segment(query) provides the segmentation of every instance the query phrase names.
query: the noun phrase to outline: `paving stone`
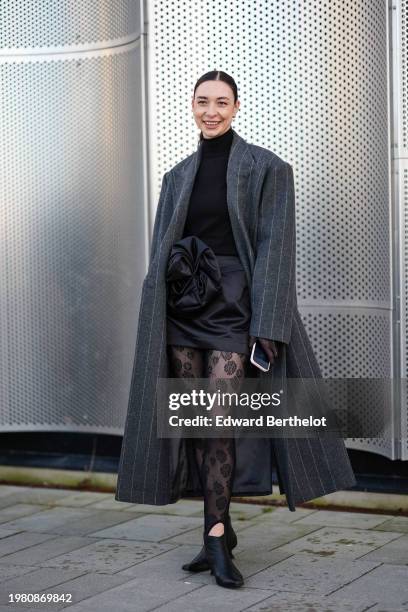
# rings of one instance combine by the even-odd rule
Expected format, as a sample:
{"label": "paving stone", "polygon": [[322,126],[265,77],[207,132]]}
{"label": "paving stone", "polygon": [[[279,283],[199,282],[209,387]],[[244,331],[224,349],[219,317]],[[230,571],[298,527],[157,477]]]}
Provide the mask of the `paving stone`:
{"label": "paving stone", "polygon": [[94,543],[94,540],[84,537],[57,536],[49,538],[42,542],[1,558],[0,556],[0,565],[3,563],[10,563],[18,565],[28,565],[37,564],[43,561],[59,555],[63,553],[78,549],[89,544]]}
{"label": "paving stone", "polygon": [[14,499],[14,496],[15,495],[11,494],[3,497],[0,497],[0,511],[6,508],[9,508],[13,506],[18,503],[23,503],[18,499]]}
{"label": "paving stone", "polygon": [[245,578],[255,574],[287,558],[291,555],[291,553],[287,553],[278,548],[268,551],[263,551],[262,549],[258,549],[257,551],[245,549],[240,551],[238,546],[233,552],[235,557],[235,561],[241,572]]}
{"label": "paving stone", "polygon": [[345,529],[333,527],[321,528],[308,535],[299,538],[282,546],[281,550],[285,552],[300,553],[309,553],[315,556],[321,556],[322,558],[339,557],[358,558],[395,539],[401,537],[401,534],[397,533],[358,529]]}
{"label": "paving stone", "polygon": [[399,517],[397,516],[385,521],[385,522],[374,528],[377,530],[390,531],[394,531],[404,533],[408,533],[408,517],[403,516]]}
{"label": "paving stone", "polygon": [[277,523],[273,518],[254,524],[239,532],[237,552],[241,552],[243,549],[268,551],[302,537],[310,533],[316,532],[319,528],[315,526],[282,523]]}
{"label": "paving stone", "polygon": [[[196,546],[198,552],[203,543],[203,521],[201,521],[199,527],[186,531],[184,531],[178,535],[170,538],[165,541],[175,545],[189,545]],[[234,528],[235,530],[235,523]]]}
{"label": "paving stone", "polygon": [[8,527],[18,528],[24,530],[38,532],[44,532],[52,534],[71,535],[75,536],[88,534],[101,529],[127,521],[129,517],[122,512],[89,510],[84,508],[74,508],[56,507],[48,510],[44,510],[32,516],[19,519],[5,524]]}
{"label": "paving stone", "polygon": [[241,518],[247,519],[262,515],[265,510],[269,510],[269,508],[265,506],[260,505],[243,503],[237,502],[231,502],[230,507],[230,513],[232,520],[237,520]]}
{"label": "paving stone", "polygon": [[[203,520],[201,520],[200,525],[197,529],[190,530],[182,533],[165,541],[175,544],[201,546],[203,542]],[[262,521],[259,515],[250,519],[236,520],[233,516],[232,520],[233,528],[238,535],[243,534],[248,528],[253,527]],[[269,524],[268,527],[262,528],[258,529],[264,533],[266,528],[269,530]],[[308,532],[316,528],[306,528],[306,532]],[[240,542],[241,537],[237,538]]]}
{"label": "paving stone", "polygon": [[351,601],[343,601],[330,604],[326,596],[318,596],[306,594],[286,592],[277,593],[246,609],[249,612],[297,612],[301,611],[316,612],[364,612],[368,609],[364,603],[357,604]]}
{"label": "paving stone", "polygon": [[[157,506],[145,504],[134,504],[123,502],[119,502],[113,499],[94,503],[91,507],[101,509],[115,509],[124,510],[128,512],[136,512],[146,514],[152,514],[190,516],[203,516],[203,501],[187,500],[181,500],[174,504],[170,504],[162,506]],[[251,505],[242,503],[231,503],[230,512],[233,521],[238,521],[262,516],[265,513],[273,512],[273,507]]]}
{"label": "paving stone", "polygon": [[156,542],[158,542],[174,536],[185,531],[202,525],[202,519],[200,518],[177,516],[146,515],[141,517],[130,520],[123,524],[99,531],[95,531],[92,535],[95,537],[119,538]]}
{"label": "paving stone", "polygon": [[[120,612],[146,612],[154,609],[161,604],[170,605],[166,603],[194,589],[201,590],[197,585],[188,584],[178,581],[161,580],[156,576],[148,578],[137,578],[97,595],[82,601],[77,604],[68,607],[69,612],[112,612],[112,610],[120,610]],[[189,608],[185,608],[186,612]]]}
{"label": "paving stone", "polygon": [[245,586],[238,589],[228,589],[220,587],[216,584],[214,578],[212,578],[212,584],[206,585],[201,588],[197,591],[193,591],[155,609],[159,612],[178,612],[183,611],[206,612],[210,610],[222,610],[222,612],[238,612],[242,610],[247,610],[249,606],[266,598],[273,593],[263,590],[246,588]]}
{"label": "paving stone", "polygon": [[9,495],[13,493],[18,492],[23,488],[24,489],[28,489],[28,487],[22,487],[11,485],[0,485],[0,498]]}
{"label": "paving stone", "polygon": [[364,559],[372,561],[382,561],[383,563],[400,564],[408,565],[408,535],[400,535],[400,537],[369,553],[363,556]]}
{"label": "paving stone", "polygon": [[389,605],[387,604],[383,604],[379,603],[381,604],[375,604],[374,606],[370,606],[368,609],[366,605],[366,608],[367,612],[407,612],[408,610],[408,604],[403,604],[402,606],[394,607],[395,606],[389,607]]}
{"label": "paving stone", "polygon": [[32,546],[34,546],[47,540],[52,538],[52,536],[48,534],[36,533],[19,532],[7,538],[3,538],[0,542],[0,563],[6,564],[7,562],[6,556],[17,551],[28,549]]}
{"label": "paving stone", "polygon": [[119,575],[128,576],[128,579],[145,576],[149,577],[154,575],[161,578],[179,580],[189,580],[190,573],[183,570],[182,565],[195,557],[200,548],[193,546],[183,546],[177,546],[163,553],[123,570],[115,575]]}
{"label": "paving stone", "polygon": [[[234,549],[234,562],[242,574],[245,580],[249,577],[256,574],[261,571],[268,568],[277,563],[291,556],[287,553],[283,553],[278,549],[265,552],[261,550],[257,551],[245,551],[242,553],[237,553],[237,549]],[[214,582],[213,576],[208,572],[192,573],[188,574],[188,580],[195,583],[208,584],[213,584]]]}
{"label": "paving stone", "polygon": [[51,488],[51,489],[39,487],[15,487],[15,491],[8,495],[0,498],[0,507],[16,503],[22,503],[44,505],[52,505],[57,500],[68,497],[74,493],[72,490]]}
{"label": "paving stone", "polygon": [[[91,508],[97,510],[106,510],[123,511],[127,511],[131,512],[135,504],[124,502],[119,502],[115,500],[113,495],[108,498],[100,501],[94,502],[90,506]],[[138,508],[138,513],[142,514],[146,512],[142,512],[142,505],[137,504]]]}
{"label": "paving stone", "polygon": [[271,507],[263,506],[265,507],[261,507],[261,512],[257,513],[253,515],[248,515],[246,516],[238,512],[236,514],[230,513],[232,518],[233,524],[244,522],[250,522],[251,524],[255,524],[264,520],[269,520],[275,511],[275,509]]}
{"label": "paving stone", "polygon": [[269,520],[270,516],[269,514],[265,515],[256,515],[252,517],[245,518],[237,516],[232,516],[231,519],[233,527],[236,532],[241,532],[246,529],[253,526],[257,525],[259,523]]}
{"label": "paving stone", "polygon": [[245,530],[256,525],[265,521],[268,522],[268,518],[262,515],[258,515],[247,519],[232,517],[232,524],[235,532],[240,533]]}
{"label": "paving stone", "polygon": [[316,512],[316,510],[301,508],[297,508],[296,511],[291,512],[288,508],[268,506],[263,506],[263,513],[259,517],[260,519],[265,518],[281,523],[291,523],[296,522],[303,518]]}
{"label": "paving stone", "polygon": [[[146,514],[174,515],[185,516],[192,516],[203,515],[203,501],[187,500],[181,500],[175,503],[159,506],[144,504],[125,504],[131,507],[125,509],[128,512],[134,512]],[[116,502],[117,505],[120,505],[124,502]]]}
{"label": "paving stone", "polygon": [[[197,554],[202,544],[203,518],[203,500],[188,499],[166,506],[152,506],[116,502],[113,495],[66,490],[0,486],[0,611],[21,612],[68,609],[74,612],[102,612],[106,610],[170,610],[207,610],[213,608],[225,610],[339,612],[408,612],[408,517],[352,512],[334,512],[305,508],[291,512],[285,507],[272,507],[232,502],[231,510],[233,525],[238,534],[238,547],[234,549],[235,561],[245,577],[244,589],[232,590],[219,588],[209,572],[190,574],[180,568]],[[73,592],[73,604],[60,603],[54,609],[43,603],[7,604],[9,592],[56,593]]]}
{"label": "paving stone", "polygon": [[[29,516],[21,516],[23,518],[9,519],[9,522],[2,524],[2,528],[15,528],[21,530],[43,532],[52,531],[52,529],[65,523],[71,519],[75,519],[79,520],[86,515],[86,511],[81,509],[65,508],[56,508],[46,509],[42,506],[36,506],[41,510]],[[1,510],[0,515],[7,510],[11,513],[16,506],[12,506],[7,509]]]}
{"label": "paving stone", "polygon": [[[304,553],[298,553],[246,579],[246,586],[253,588],[270,589],[276,592],[287,591],[322,595],[326,595],[373,569],[378,566],[378,562],[363,561],[350,559],[345,562],[344,558],[323,558]],[[346,592],[343,599],[354,601]]]}
{"label": "paving stone", "polygon": [[22,577],[18,576],[5,581],[0,584],[0,603],[3,605],[9,601],[9,593],[36,593],[48,589],[50,591],[53,587],[64,583],[72,579],[85,573],[84,570],[72,570],[68,568],[62,569],[44,568],[40,568],[33,572],[25,573]]}
{"label": "paving stone", "polygon": [[324,510],[320,510],[312,513],[296,522],[296,524],[318,525],[325,526],[334,526],[352,528],[357,528],[368,529],[376,527],[380,525],[392,517],[385,515],[377,515],[368,513],[346,512]]}
{"label": "paving stone", "polygon": [[38,565],[42,567],[65,568],[72,570],[83,569],[82,573],[89,572],[97,572],[114,573],[127,568],[170,550],[173,546],[166,544],[161,544],[149,542],[138,542],[114,539],[107,539],[94,542],[86,546],[41,562]]}
{"label": "paving stone", "polygon": [[13,521],[21,517],[29,516],[40,513],[44,511],[44,507],[40,505],[28,504],[17,503],[3,508],[0,511],[0,523],[2,529],[14,528],[14,525],[9,524]]}
{"label": "paving stone", "polygon": [[386,610],[405,605],[408,609],[408,567],[401,565],[388,565],[380,565],[376,568],[345,585],[340,589],[330,595],[329,600],[335,603],[343,599],[352,600],[358,602],[365,602],[368,607],[369,603],[386,605]]}
{"label": "paving stone", "polygon": [[132,520],[127,513],[112,511],[95,511],[87,510],[87,515],[80,519],[79,524],[78,521],[70,521],[56,528],[53,532],[63,535],[85,535],[92,537],[101,530],[120,524],[125,524],[130,520]]}
{"label": "paving stone", "polygon": [[92,504],[106,500],[110,500],[113,496],[111,494],[92,492],[80,491],[82,492],[72,492],[71,495],[65,496],[55,500],[54,504],[57,506],[74,507],[78,507],[89,506]]}
{"label": "paving stone", "polygon": [[[26,607],[30,605],[28,604],[22,604],[18,605],[13,603],[14,604],[4,605],[0,605],[0,612],[34,612],[34,608]],[[44,611],[44,606],[43,609]]]}
{"label": "paving stone", "polygon": [[36,566],[21,566],[9,564],[0,564],[0,583],[10,579],[11,578],[24,575],[36,570],[39,568]]}
{"label": "paving stone", "polygon": [[[86,573],[86,574],[65,582],[52,588],[52,593],[62,596],[67,595],[71,595],[71,602],[68,602],[66,597],[65,601],[46,603],[39,602],[29,604],[32,606],[31,610],[35,610],[55,612],[62,609],[69,609],[83,600],[104,592],[128,581],[128,577],[117,574],[111,575],[96,573]],[[41,594],[47,595],[50,591],[46,590],[38,592]],[[11,611],[9,608],[9,612],[13,612],[14,608]]]}
{"label": "paving stone", "polygon": [[[0,528],[0,539],[8,537],[13,534],[18,533],[19,530],[17,529],[6,529]],[[0,550],[1,548],[1,542],[0,544]]]}

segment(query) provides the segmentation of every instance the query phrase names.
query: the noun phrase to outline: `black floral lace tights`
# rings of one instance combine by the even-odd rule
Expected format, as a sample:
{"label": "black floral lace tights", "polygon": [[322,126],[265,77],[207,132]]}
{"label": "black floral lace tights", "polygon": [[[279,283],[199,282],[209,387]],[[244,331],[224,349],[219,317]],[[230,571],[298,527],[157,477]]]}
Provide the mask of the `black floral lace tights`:
{"label": "black floral lace tights", "polygon": [[[192,442],[204,499],[204,508],[205,530],[207,534],[216,523],[224,523],[228,514],[231,497],[235,465],[235,438],[193,438]],[[240,353],[215,350],[192,348],[173,345],[169,346],[173,377],[227,379],[234,378],[233,387],[236,392],[244,379],[245,369],[248,356]]]}

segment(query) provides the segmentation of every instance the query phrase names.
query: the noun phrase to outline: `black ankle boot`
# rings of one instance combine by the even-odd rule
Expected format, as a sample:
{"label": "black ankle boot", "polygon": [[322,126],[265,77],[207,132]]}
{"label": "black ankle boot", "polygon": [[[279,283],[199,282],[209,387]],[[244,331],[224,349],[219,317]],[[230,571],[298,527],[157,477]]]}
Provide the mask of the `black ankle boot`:
{"label": "black ankle boot", "polygon": [[209,565],[218,585],[227,588],[236,588],[242,586],[244,582],[242,575],[231,559],[227,546],[225,533],[221,536],[211,536],[204,532],[204,546],[207,559]]}
{"label": "black ankle boot", "polygon": [[[206,555],[204,544],[202,548],[196,557],[189,563],[183,565],[182,569],[189,572],[194,572],[196,573],[209,570],[210,568]],[[228,515],[224,526],[225,530],[226,540],[227,547],[232,560],[234,557],[232,551],[237,545],[237,536],[232,526],[230,516]]]}

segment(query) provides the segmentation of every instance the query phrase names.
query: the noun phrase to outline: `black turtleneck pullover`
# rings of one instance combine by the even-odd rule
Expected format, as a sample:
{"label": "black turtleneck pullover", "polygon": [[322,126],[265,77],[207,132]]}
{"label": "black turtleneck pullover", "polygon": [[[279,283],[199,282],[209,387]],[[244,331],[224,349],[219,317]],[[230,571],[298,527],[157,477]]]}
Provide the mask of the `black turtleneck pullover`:
{"label": "black turtleneck pullover", "polygon": [[238,255],[232,230],[227,204],[227,190],[226,177],[228,161],[233,137],[233,132],[231,127],[226,133],[210,139],[203,138],[201,142],[201,159],[193,187],[184,229],[183,237],[196,235],[212,248],[216,255]]}

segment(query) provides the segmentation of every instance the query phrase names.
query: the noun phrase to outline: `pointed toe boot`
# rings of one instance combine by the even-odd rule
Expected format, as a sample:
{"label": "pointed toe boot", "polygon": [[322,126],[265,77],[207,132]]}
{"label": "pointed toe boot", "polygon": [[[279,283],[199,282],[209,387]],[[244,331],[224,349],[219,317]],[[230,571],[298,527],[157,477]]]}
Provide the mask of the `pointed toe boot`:
{"label": "pointed toe boot", "polygon": [[225,533],[221,536],[211,536],[205,533],[204,536],[204,545],[207,561],[218,585],[227,588],[237,588],[242,586],[244,582],[242,575],[231,559],[227,546]]}
{"label": "pointed toe boot", "polygon": [[[204,544],[202,548],[196,557],[190,562],[183,565],[182,568],[183,570],[196,573],[206,571],[210,569],[207,559]],[[228,514],[225,524],[226,541],[228,550],[232,560],[234,557],[232,551],[237,545],[237,536],[232,526],[230,517]]]}

